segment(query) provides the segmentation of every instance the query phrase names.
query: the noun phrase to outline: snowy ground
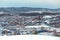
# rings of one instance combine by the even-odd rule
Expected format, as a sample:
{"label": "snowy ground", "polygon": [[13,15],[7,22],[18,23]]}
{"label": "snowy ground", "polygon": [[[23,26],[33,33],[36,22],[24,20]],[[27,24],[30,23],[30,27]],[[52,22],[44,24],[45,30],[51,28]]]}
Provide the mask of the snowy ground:
{"label": "snowy ground", "polygon": [[0,40],[60,40],[60,37],[57,37],[49,36],[37,35],[18,35],[14,36],[0,36]]}

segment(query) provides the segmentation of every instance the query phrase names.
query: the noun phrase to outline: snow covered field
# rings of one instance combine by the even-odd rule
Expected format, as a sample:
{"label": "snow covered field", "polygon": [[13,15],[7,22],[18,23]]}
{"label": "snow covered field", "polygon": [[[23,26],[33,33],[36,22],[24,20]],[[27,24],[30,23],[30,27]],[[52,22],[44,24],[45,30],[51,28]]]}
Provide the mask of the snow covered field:
{"label": "snow covered field", "polygon": [[60,37],[57,37],[49,36],[37,35],[18,35],[14,36],[0,36],[0,40],[60,40]]}

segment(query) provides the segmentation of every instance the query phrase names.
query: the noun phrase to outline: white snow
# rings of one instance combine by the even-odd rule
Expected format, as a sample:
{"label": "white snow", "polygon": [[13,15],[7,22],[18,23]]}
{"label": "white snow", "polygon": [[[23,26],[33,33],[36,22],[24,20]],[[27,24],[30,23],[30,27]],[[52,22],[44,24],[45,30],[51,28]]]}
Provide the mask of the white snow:
{"label": "white snow", "polygon": [[43,24],[42,24],[38,26],[25,26],[25,28],[35,28],[46,27],[50,27],[50,26]]}
{"label": "white snow", "polygon": [[51,27],[47,25],[43,23],[42,22],[41,27]]}
{"label": "white snow", "polygon": [[42,26],[40,26],[27,26],[24,28],[38,28]]}
{"label": "white snow", "polygon": [[45,16],[42,17],[44,18],[53,18],[51,16],[47,15]]}
{"label": "white snow", "polygon": [[12,36],[8,36],[4,35],[6,36],[0,36],[0,40],[60,40],[60,37],[49,36],[37,35],[20,35]]}
{"label": "white snow", "polygon": [[27,13],[43,13],[43,11],[27,11],[29,12],[24,12]]}
{"label": "white snow", "polygon": [[25,26],[25,28],[35,28],[46,27],[51,27],[47,25],[42,23],[41,25],[35,26]]}
{"label": "white snow", "polygon": [[45,20],[45,22],[49,24],[51,22],[49,20]]}

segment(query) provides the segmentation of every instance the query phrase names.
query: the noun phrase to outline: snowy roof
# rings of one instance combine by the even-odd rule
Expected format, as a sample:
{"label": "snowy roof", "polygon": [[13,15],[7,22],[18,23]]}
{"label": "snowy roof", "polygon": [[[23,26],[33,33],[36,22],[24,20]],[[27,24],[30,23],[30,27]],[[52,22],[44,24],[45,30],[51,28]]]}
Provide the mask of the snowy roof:
{"label": "snowy roof", "polygon": [[42,17],[44,18],[53,18],[51,16],[47,15],[45,16]]}

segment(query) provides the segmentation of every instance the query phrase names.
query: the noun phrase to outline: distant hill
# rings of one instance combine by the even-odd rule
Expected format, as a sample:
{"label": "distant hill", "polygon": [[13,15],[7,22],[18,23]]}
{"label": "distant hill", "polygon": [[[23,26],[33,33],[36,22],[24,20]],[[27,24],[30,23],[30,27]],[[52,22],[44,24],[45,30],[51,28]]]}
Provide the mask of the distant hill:
{"label": "distant hill", "polygon": [[[17,14],[21,16],[25,16],[23,15],[27,16],[31,16],[44,15],[52,15],[50,14],[55,15],[56,15],[56,14],[56,13],[52,14],[53,13],[49,13],[49,11],[55,12],[59,12],[59,13],[57,13],[58,15],[59,14],[60,14],[60,11],[60,9],[55,9],[43,8],[38,8],[26,7],[3,7],[5,8],[1,7],[3,8],[0,7],[0,13],[3,12],[5,14]],[[43,12],[41,15],[38,11],[43,11],[47,11],[47,12]],[[33,11],[37,11],[36,13],[32,12]],[[31,12],[33,13],[28,13]],[[0,15],[1,17],[1,13]],[[26,12],[27,12],[27,13],[26,14]]]}
{"label": "distant hill", "polygon": [[42,8],[38,8],[26,7],[7,7],[3,8],[0,8],[0,12],[4,12],[15,13],[20,13],[30,11],[43,11],[41,10],[48,11],[60,11],[60,9],[54,9]]}

